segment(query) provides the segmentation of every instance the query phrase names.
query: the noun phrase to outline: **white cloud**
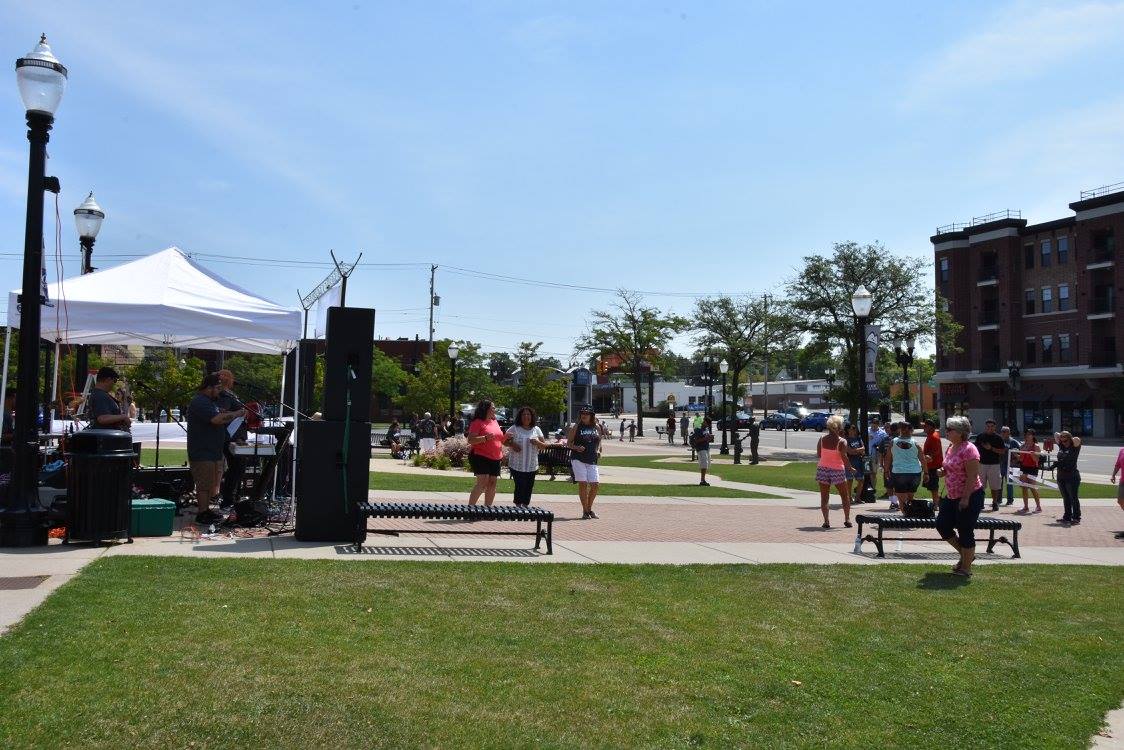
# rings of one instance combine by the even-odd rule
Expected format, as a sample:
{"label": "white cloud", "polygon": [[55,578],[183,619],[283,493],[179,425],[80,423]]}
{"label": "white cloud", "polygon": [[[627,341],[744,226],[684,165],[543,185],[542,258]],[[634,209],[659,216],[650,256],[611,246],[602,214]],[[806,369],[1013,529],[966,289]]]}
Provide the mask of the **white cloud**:
{"label": "white cloud", "polygon": [[[902,104],[907,107],[936,103],[969,90],[1029,79],[1043,72],[1079,58],[1112,41],[1124,41],[1124,2],[1104,2],[1067,3],[1042,7],[1020,2],[1008,7],[996,15],[981,29],[945,47],[935,58],[923,64],[910,82]],[[1090,70],[1100,69],[1094,62]]]}

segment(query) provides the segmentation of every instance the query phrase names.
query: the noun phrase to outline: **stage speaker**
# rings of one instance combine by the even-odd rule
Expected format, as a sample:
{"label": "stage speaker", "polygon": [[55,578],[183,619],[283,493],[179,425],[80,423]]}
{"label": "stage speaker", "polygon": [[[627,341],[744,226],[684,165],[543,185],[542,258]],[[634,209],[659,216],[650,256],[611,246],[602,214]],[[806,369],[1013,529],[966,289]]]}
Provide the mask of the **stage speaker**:
{"label": "stage speaker", "polygon": [[281,408],[280,416],[293,416],[292,408],[294,404],[299,412],[306,415],[311,414],[315,383],[315,369],[317,341],[313,339],[302,339],[298,345],[300,353],[299,393],[293,394],[297,378],[297,347],[289,351],[284,360],[285,374],[285,388],[282,396],[283,404]]}
{"label": "stage speaker", "polygon": [[[366,517],[358,514],[357,503],[367,500],[370,453],[370,433],[368,425],[335,421],[301,420],[298,435],[298,456],[295,535],[298,540],[360,544],[365,538]],[[350,426],[347,448],[346,463],[344,449],[345,429]]]}
{"label": "stage speaker", "polygon": [[350,421],[369,423],[371,411],[372,358],[375,310],[366,308],[329,307],[326,328],[327,347],[325,360],[323,417],[327,421],[341,421],[348,419],[347,400],[350,393]]}

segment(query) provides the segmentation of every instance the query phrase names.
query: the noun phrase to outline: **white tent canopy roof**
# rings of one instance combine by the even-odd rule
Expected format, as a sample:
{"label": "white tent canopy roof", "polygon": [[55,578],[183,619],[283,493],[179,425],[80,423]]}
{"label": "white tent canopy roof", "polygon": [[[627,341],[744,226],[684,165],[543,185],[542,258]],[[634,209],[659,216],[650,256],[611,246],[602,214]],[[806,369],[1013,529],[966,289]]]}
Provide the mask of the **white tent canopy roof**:
{"label": "white tent canopy roof", "polygon": [[[42,307],[41,338],[65,344],[102,344],[160,346],[266,353],[277,353],[289,350],[301,335],[301,311],[286,308],[234,285],[194,262],[175,246],[146,257],[108,269],[54,283],[48,287],[48,295],[54,307]],[[18,289],[9,293],[8,325],[19,326]]]}

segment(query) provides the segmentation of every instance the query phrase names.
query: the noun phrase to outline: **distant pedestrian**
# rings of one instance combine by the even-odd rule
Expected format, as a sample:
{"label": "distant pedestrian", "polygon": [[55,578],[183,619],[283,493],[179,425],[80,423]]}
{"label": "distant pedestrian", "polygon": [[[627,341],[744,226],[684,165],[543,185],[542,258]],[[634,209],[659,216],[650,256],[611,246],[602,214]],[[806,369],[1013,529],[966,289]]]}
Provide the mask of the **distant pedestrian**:
{"label": "distant pedestrian", "polygon": [[631,420],[628,427],[629,438],[629,442],[635,442],[636,427],[635,420]]}
{"label": "distant pedestrian", "polygon": [[925,419],[922,424],[925,437],[923,448],[927,472],[923,486],[931,492],[934,508],[939,507],[939,487],[940,479],[938,470],[943,466],[943,444],[935,421],[931,419]]}
{"label": "distant pedestrian", "polygon": [[683,412],[679,421],[680,429],[683,445],[687,447],[690,428],[690,420],[686,412]]}
{"label": "distant pedestrian", "polygon": [[1012,454],[1012,451],[1018,451],[1021,447],[1021,443],[1012,437],[1011,428],[1007,426],[1003,426],[1000,431],[1000,436],[1004,444],[1005,451],[1000,463],[1000,469],[1004,483],[1006,487],[1006,505],[1009,506],[1013,504],[1014,500],[1013,492],[1015,487],[1010,478],[1010,463],[1013,454],[1017,459],[1018,453]]}
{"label": "distant pedestrian", "polygon": [[983,432],[977,435],[973,442],[980,454],[980,478],[991,491],[992,502],[991,509],[994,511],[998,510],[1002,495],[1002,485],[1000,465],[1002,456],[1008,451],[996,430],[997,425],[992,418],[985,421],[985,428]]}
{"label": "distant pedestrian", "polygon": [[975,554],[974,526],[984,505],[984,493],[983,484],[979,476],[979,451],[968,439],[971,431],[971,422],[964,416],[954,416],[946,419],[945,430],[950,445],[944,456],[942,471],[945,479],[946,496],[941,499],[936,524],[938,532],[959,554],[960,560],[953,568],[952,574],[963,577],[970,577]]}
{"label": "distant pedestrian", "polygon": [[618,441],[623,442],[627,424],[627,420],[622,418],[620,422],[619,428],[619,432]]}
{"label": "distant pedestrian", "polygon": [[833,415],[827,419],[828,434],[821,437],[817,444],[817,463],[816,480],[819,485],[821,510],[823,517],[822,529],[830,529],[829,506],[830,489],[833,485],[841,497],[844,516],[844,526],[848,528],[853,527],[850,518],[850,488],[845,467],[848,462],[848,444],[842,435],[843,421],[839,415]]}
{"label": "distant pedestrian", "polygon": [[1081,441],[1079,437],[1075,437],[1068,431],[1063,431],[1054,435],[1058,446],[1056,473],[1059,491],[1063,499],[1063,516],[1057,520],[1064,524],[1076,525],[1081,523],[1081,509],[1078,495],[1081,478],[1077,463],[1081,448]]}
{"label": "distant pedestrian", "polygon": [[[1119,452],[1111,476],[1111,482],[1117,485],[1116,497],[1119,507],[1124,511],[1124,477],[1119,477],[1124,470],[1124,447]],[[1124,539],[1124,531],[1116,533],[1115,538],[1120,539]]]}
{"label": "distant pedestrian", "polygon": [[431,453],[435,451],[437,439],[437,431],[436,424],[430,412],[425,412],[422,418],[417,424],[415,432],[419,440],[420,451],[423,453]]}
{"label": "distant pedestrian", "polygon": [[675,434],[676,422],[673,414],[669,414],[666,424],[666,431],[669,445],[674,445],[675,441]]}
{"label": "distant pedestrian", "polygon": [[852,502],[857,503],[862,502],[861,494],[864,482],[864,467],[865,447],[857,425],[853,424],[847,424],[846,429],[847,454],[849,459],[849,468],[847,469],[848,487],[852,498]]}
{"label": "distant pedestrian", "polygon": [[592,507],[597,494],[599,486],[598,464],[601,445],[601,434],[596,424],[595,413],[591,407],[581,407],[578,423],[571,427],[568,434],[568,444],[573,452],[572,466],[574,478],[578,485],[578,492],[583,511],[583,519],[597,519]]}
{"label": "distant pedestrian", "polygon": [[898,424],[898,435],[891,442],[889,458],[891,465],[891,482],[899,501],[899,507],[903,515],[910,512],[909,506],[918,488],[927,477],[926,461],[922,447],[912,439],[912,427],[909,422],[903,421]]}
{"label": "distant pedestrian", "polygon": [[759,464],[759,456],[758,452],[760,436],[760,425],[755,418],[751,418],[749,430],[751,457],[751,464]]}
{"label": "distant pedestrian", "polygon": [[1020,467],[1020,481],[1023,485],[1022,490],[1022,496],[1024,507],[1019,513],[1030,513],[1028,494],[1028,489],[1035,499],[1036,505],[1035,514],[1042,511],[1040,494],[1038,489],[1039,459],[1039,445],[1036,440],[1036,434],[1034,429],[1028,427],[1024,432],[1024,439],[1019,453]]}
{"label": "distant pedestrian", "polygon": [[534,410],[528,406],[522,406],[515,415],[515,424],[506,431],[509,440],[510,450],[508,457],[509,468],[515,485],[514,502],[516,506],[529,506],[539,464],[539,451],[549,446],[537,422],[537,417]]}
{"label": "distant pedestrian", "polygon": [[[868,442],[871,460],[870,464],[872,489],[877,493],[877,478],[882,473],[882,466],[886,443],[889,439],[887,432],[882,429],[880,420],[876,417],[871,420],[869,431]],[[885,483],[885,477],[883,477],[884,491],[881,498],[889,498],[889,488]]]}
{"label": "distant pedestrian", "polygon": [[696,428],[692,436],[692,446],[695,450],[700,471],[700,486],[710,486],[706,479],[707,472],[710,466],[710,447],[713,440],[713,434],[710,417],[705,417],[700,427]]}

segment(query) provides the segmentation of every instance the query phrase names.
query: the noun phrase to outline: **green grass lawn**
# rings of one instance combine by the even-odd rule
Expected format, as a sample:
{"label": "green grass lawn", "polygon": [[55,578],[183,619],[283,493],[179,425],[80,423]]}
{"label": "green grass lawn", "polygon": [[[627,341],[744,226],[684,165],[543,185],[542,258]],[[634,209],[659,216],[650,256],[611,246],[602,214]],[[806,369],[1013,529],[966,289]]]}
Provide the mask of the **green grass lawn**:
{"label": "green grass lawn", "polygon": [[112,557],[99,559],[0,640],[0,747],[73,747],[138,748],[193,747],[724,747],[1083,748],[1124,694],[1124,627],[1119,570],[1106,567],[995,566],[981,569],[969,584],[924,566],[598,566]]}
{"label": "green grass lawn", "polygon": [[[382,472],[371,472],[369,488],[373,490],[406,490],[444,492],[463,492],[467,494],[474,484],[473,477],[460,470],[453,469],[441,474],[413,474]],[[775,498],[769,494],[712,486],[706,487],[697,485],[697,475],[693,483],[678,485],[620,484],[600,483],[599,496],[718,497],[747,498]],[[560,476],[552,482],[546,475],[537,477],[534,490],[536,494],[561,494],[577,496],[577,485]],[[497,484],[498,495],[513,495],[514,481],[502,477]]]}
{"label": "green grass lawn", "polygon": [[[814,480],[816,468],[813,461],[792,462],[782,465],[766,461],[757,465],[726,463],[714,456],[710,473],[728,481],[735,481],[801,490],[818,491],[818,485]],[[688,461],[683,454],[671,456],[603,456],[599,462],[606,465],[669,469],[696,472],[698,468],[696,463]],[[1116,486],[1082,482],[1080,489],[1080,498],[1116,498]],[[1040,490],[1041,497],[1060,498],[1060,494],[1055,490]],[[1021,498],[1021,491],[1016,486],[1015,499]],[[880,479],[878,485],[881,491],[882,483]]]}
{"label": "green grass lawn", "polygon": [[[162,446],[159,453],[160,461],[160,466],[180,466],[186,464],[187,460],[187,453],[186,448],[168,448]],[[155,466],[156,452],[154,448],[145,447],[141,449],[141,463],[145,466]]]}

